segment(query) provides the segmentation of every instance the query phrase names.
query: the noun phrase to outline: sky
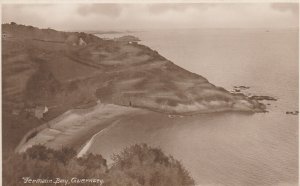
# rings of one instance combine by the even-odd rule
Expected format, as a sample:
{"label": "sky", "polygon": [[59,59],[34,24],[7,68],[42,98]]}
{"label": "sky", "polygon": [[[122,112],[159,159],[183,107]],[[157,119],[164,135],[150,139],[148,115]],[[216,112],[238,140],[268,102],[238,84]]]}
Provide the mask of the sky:
{"label": "sky", "polygon": [[181,3],[165,4],[161,3],[151,4],[140,3],[130,4],[125,4],[22,4],[10,4],[2,5],[2,23],[15,22],[19,24],[31,25],[42,28],[51,28],[61,30],[135,30],[162,29],[175,29],[198,28],[287,28],[299,26],[299,7],[297,3],[191,3],[187,4]]}

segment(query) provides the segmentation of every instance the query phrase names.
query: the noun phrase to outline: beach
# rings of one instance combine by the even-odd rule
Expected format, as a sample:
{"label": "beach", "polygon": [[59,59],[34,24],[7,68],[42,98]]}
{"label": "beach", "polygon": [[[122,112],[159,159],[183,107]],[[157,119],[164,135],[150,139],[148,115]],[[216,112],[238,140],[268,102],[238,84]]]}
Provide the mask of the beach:
{"label": "beach", "polygon": [[76,109],[70,110],[58,117],[48,122],[41,127],[37,129],[32,129],[37,132],[37,134],[28,139],[28,134],[26,135],[20,144],[16,150],[18,152],[24,152],[28,148],[34,145],[40,144],[50,148],[57,149],[64,147],[68,147],[73,148],[79,151],[81,149],[88,149],[90,143],[87,143],[87,146],[84,145],[92,136],[102,130],[108,127],[121,118],[131,117],[132,115],[144,111],[140,109],[114,105],[110,104],[98,104],[95,106],[90,108],[84,109]]}

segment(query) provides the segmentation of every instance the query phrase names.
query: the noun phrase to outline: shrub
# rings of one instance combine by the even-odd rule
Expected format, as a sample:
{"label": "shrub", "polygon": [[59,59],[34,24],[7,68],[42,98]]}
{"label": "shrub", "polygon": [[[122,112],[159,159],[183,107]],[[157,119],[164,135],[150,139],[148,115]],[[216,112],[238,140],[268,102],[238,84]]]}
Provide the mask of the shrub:
{"label": "shrub", "polygon": [[[37,145],[30,148],[24,153],[20,154],[13,154],[3,161],[3,185],[16,186],[22,185],[23,182],[22,177],[29,177],[35,179],[49,179],[62,178],[70,180],[75,177],[79,178],[96,178],[105,180],[103,186],[122,186],[126,185],[139,186],[185,186],[194,185],[194,181],[183,167],[180,162],[176,160],[171,156],[166,156],[159,148],[152,148],[144,144],[139,145],[134,145],[124,149],[121,153],[113,156],[114,161],[111,168],[108,169],[106,160],[100,155],[88,154],[80,158],[75,157],[76,153],[73,149],[67,148],[63,148],[59,150],[53,150],[41,145]],[[93,183],[88,183],[84,185],[93,185]]]}
{"label": "shrub", "polygon": [[29,158],[43,161],[47,161],[52,158],[53,158],[54,150],[46,148],[45,146],[41,145],[37,145],[33,146],[34,147],[28,149],[24,155],[29,157]]}
{"label": "shrub", "polygon": [[76,155],[76,151],[73,149],[66,147],[64,147],[60,150],[55,150],[44,147],[46,146],[40,145],[34,145],[34,146],[28,149],[24,155],[30,157],[28,158],[44,161],[48,161],[52,160],[57,161],[64,164],[67,164],[69,160],[71,160]]}
{"label": "shrub", "polygon": [[180,162],[176,160],[171,156],[166,156],[160,149],[156,148],[152,148],[144,144],[139,145],[134,145],[130,147],[126,148],[119,154],[113,156],[114,163],[109,171],[108,178],[106,181],[106,185],[112,185],[110,186],[121,185],[134,185],[157,186],[166,186],[170,185],[175,186],[184,186],[195,185],[194,180],[190,176],[188,172],[184,169]]}
{"label": "shrub", "polygon": [[106,160],[100,155],[96,155],[90,153],[90,154],[86,155],[82,158],[79,158],[78,161],[80,165],[86,167],[88,169],[93,169],[104,168],[102,167],[107,168]]}
{"label": "shrub", "polygon": [[73,149],[67,147],[63,147],[60,151],[54,151],[54,159],[66,165],[70,160],[76,156],[76,151]]}

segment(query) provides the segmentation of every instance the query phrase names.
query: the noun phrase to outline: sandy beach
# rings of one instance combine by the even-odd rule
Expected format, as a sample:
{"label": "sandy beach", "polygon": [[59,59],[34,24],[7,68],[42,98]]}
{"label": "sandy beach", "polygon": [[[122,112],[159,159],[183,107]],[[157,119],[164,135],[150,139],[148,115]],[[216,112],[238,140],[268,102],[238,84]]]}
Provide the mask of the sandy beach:
{"label": "sandy beach", "polygon": [[55,149],[61,148],[65,146],[68,147],[72,147],[77,150],[82,149],[80,152],[81,155],[85,153],[88,149],[93,140],[92,136],[96,134],[100,131],[104,132],[106,128],[121,118],[130,117],[134,113],[141,112],[145,112],[141,109],[114,105],[112,104],[99,104],[91,108],[83,109],[75,109],[68,111],[60,116],[43,125],[43,127],[40,127],[29,132],[35,131],[37,134],[29,139],[28,134],[27,134],[19,145],[16,150],[18,152],[23,152],[27,149],[34,145],[40,144]]}

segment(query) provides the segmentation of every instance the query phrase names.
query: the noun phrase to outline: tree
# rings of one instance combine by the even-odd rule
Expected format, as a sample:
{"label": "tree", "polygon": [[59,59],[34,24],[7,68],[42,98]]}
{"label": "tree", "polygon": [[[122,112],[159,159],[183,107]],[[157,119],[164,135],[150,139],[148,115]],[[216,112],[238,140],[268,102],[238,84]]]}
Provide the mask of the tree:
{"label": "tree", "polygon": [[65,165],[74,157],[76,156],[76,151],[74,149],[66,147],[64,147],[59,151],[55,151],[54,154],[54,158]]}
{"label": "tree", "polygon": [[98,155],[95,155],[91,153],[88,154],[83,157],[78,159],[79,164],[86,167],[88,169],[97,169],[102,168],[107,169],[107,166],[106,161],[102,156],[97,154]]}
{"label": "tree", "polygon": [[23,155],[30,157],[28,158],[35,159],[45,161],[49,160],[49,159],[53,158],[53,156],[55,152],[54,150],[46,148],[45,146],[41,145],[35,145],[31,147],[32,148],[27,149],[26,153]]}
{"label": "tree", "polygon": [[176,160],[171,156],[166,156],[160,149],[156,148],[152,148],[145,144],[141,144],[139,145],[134,145],[124,149],[121,153],[113,156],[114,163],[109,171],[108,178],[106,181],[106,185],[116,186],[120,185],[134,185],[157,186],[164,186],[168,185],[177,186],[186,186],[195,185],[194,180],[190,176],[188,171],[182,166],[180,162]]}
{"label": "tree", "polygon": [[[126,185],[139,186],[187,186],[194,185],[194,181],[189,174],[184,168],[179,161],[175,160],[172,156],[166,156],[159,148],[152,148],[143,143],[139,145],[134,145],[124,149],[122,152],[113,156],[114,161],[111,168],[108,169],[106,160],[100,155],[89,154],[77,159],[75,150],[70,148],[63,148],[59,150],[50,149],[40,145],[36,145],[28,149],[25,153],[19,154],[12,153],[7,159],[3,161],[3,185],[16,186],[22,185],[22,177],[30,177],[36,179],[43,179],[47,178],[52,179],[63,176],[67,179],[76,178],[97,178],[105,180],[103,186],[122,186]],[[84,185],[94,185],[96,184],[91,183],[90,183]]]}

